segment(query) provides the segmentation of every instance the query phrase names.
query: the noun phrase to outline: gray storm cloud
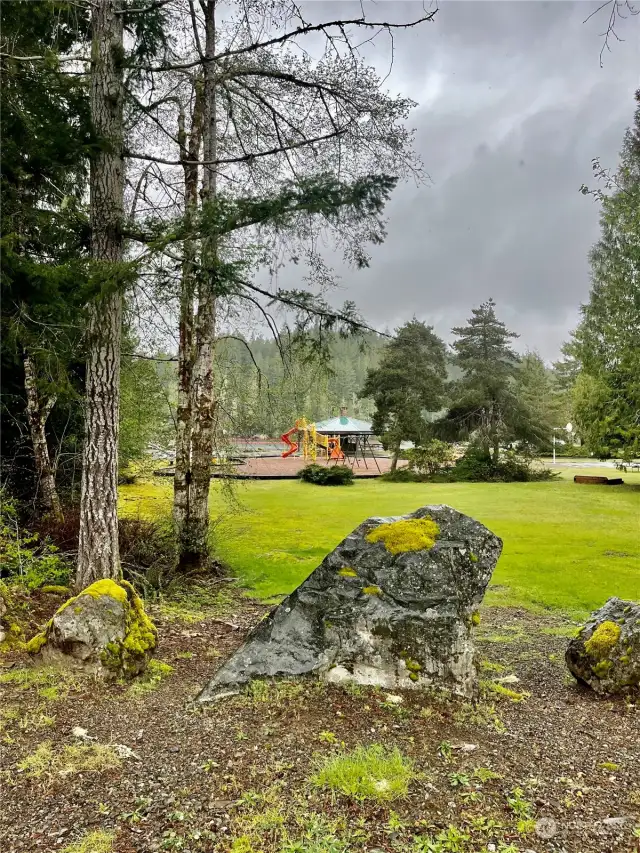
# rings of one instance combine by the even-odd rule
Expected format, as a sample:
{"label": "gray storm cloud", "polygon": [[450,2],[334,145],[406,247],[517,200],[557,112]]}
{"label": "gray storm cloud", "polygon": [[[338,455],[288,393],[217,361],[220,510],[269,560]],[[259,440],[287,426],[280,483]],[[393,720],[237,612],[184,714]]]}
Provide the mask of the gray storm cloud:
{"label": "gray storm cloud", "polygon": [[[388,206],[389,228],[386,244],[373,250],[371,268],[356,272],[334,261],[343,281],[333,300],[353,299],[371,324],[381,327],[396,325],[415,315],[433,324],[442,336],[468,316],[470,307],[493,295],[501,314],[521,336],[520,347],[538,349],[548,360],[557,357],[560,345],[577,321],[579,304],[587,299],[589,284],[588,250],[599,236],[597,205],[578,191],[582,183],[592,183],[591,158],[600,157],[603,163],[615,167],[625,128],[631,123],[634,107],[633,94],[640,84],[640,17],[619,22],[618,33],[625,41],[613,41],[600,66],[600,52],[609,13],[605,10],[583,24],[595,5],[583,2],[445,2],[432,24],[396,35],[393,70],[386,85],[414,98],[419,104],[412,117],[418,150],[431,179],[427,186],[401,185]],[[420,3],[376,3],[377,18],[396,19],[420,13]],[[310,4],[305,7],[314,18],[330,10],[332,15],[358,12],[359,4]],[[378,47],[370,57],[384,72],[389,57]],[[284,270],[279,284],[293,284],[294,270]]]}

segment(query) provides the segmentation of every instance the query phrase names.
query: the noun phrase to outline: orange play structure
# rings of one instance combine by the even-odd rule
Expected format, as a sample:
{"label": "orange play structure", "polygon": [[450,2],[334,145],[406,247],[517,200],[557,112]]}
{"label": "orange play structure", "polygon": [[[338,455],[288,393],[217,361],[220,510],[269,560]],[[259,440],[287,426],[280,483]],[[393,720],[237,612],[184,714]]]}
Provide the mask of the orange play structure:
{"label": "orange play structure", "polygon": [[[344,456],[339,436],[327,436],[317,432],[315,423],[308,423],[305,418],[299,418],[293,427],[281,435],[281,440],[287,445],[287,449],[281,454],[284,459],[294,454],[301,448],[304,460],[316,461],[319,449],[325,460],[343,460]],[[292,441],[291,437],[293,433],[298,433],[298,441]]]}

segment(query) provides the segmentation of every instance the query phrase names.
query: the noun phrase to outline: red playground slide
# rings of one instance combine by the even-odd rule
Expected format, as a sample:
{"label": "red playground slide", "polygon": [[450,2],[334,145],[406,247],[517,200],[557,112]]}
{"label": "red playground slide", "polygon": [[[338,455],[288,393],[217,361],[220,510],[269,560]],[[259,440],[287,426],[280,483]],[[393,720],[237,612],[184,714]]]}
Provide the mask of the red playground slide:
{"label": "red playground slide", "polygon": [[292,433],[297,431],[298,428],[294,426],[293,428],[281,435],[281,439],[284,443],[288,445],[288,449],[281,454],[283,459],[295,453],[298,449],[298,445],[296,442],[292,442],[289,437]]}

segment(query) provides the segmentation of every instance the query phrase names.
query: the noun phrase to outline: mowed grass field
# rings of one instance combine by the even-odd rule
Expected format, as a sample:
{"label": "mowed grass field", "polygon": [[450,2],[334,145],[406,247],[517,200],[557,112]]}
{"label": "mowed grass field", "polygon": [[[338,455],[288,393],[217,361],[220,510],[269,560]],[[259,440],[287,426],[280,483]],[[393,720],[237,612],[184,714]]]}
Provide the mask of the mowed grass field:
{"label": "mowed grass field", "polygon": [[[254,595],[269,599],[291,592],[338,543],[366,517],[404,514],[427,504],[447,504],[478,519],[504,540],[504,550],[493,577],[486,603],[559,609],[578,618],[602,604],[610,595],[640,600],[640,474],[624,474],[625,485],[612,487],[573,484],[575,473],[617,475],[613,470],[567,468],[561,469],[561,478],[546,483],[521,483],[393,484],[376,480],[360,481],[349,487],[320,487],[296,481],[235,481],[232,501],[217,480],[212,485],[211,512],[216,554]],[[159,478],[148,483],[120,488],[121,514],[169,518],[173,483]]]}

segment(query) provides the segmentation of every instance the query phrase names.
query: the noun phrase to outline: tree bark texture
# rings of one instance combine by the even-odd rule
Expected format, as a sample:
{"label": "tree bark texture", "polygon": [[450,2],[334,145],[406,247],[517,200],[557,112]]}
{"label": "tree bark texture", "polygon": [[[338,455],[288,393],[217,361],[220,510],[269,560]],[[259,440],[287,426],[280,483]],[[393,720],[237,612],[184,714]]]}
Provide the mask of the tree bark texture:
{"label": "tree bark texture", "polygon": [[[184,570],[206,570],[209,559],[209,512],[208,505],[214,437],[215,405],[213,363],[216,327],[216,286],[218,255],[218,241],[215,234],[203,238],[201,249],[201,274],[198,279],[197,298],[198,305],[194,333],[194,354],[191,370],[191,394],[190,404],[192,409],[190,475],[188,484],[187,509],[179,534],[179,569]],[[215,55],[216,31],[215,16],[216,0],[207,0],[205,27],[205,60],[203,71],[203,113],[202,136],[204,161],[214,161],[217,157],[216,98],[215,65],[210,59]],[[215,202],[217,186],[216,166],[205,166],[203,171],[202,202]]]}
{"label": "tree bark texture", "polygon": [[[193,420],[192,389],[194,353],[194,311],[196,246],[191,238],[183,243],[183,259],[181,277],[179,329],[177,421],[173,516],[180,558],[190,553],[188,522],[191,514],[191,452]],[[184,176],[185,217],[189,222],[197,211],[198,199],[198,167],[192,163],[199,160],[202,140],[203,105],[203,87],[199,80],[195,85],[195,99],[188,138],[184,124],[184,115],[180,114],[178,137]]]}
{"label": "tree bark texture", "polygon": [[91,252],[97,275],[110,286],[88,306],[85,421],[78,558],[76,587],[80,589],[100,578],[118,578],[120,574],[118,541],[117,496],[121,326],[122,322],[122,293],[119,280],[123,258],[124,184],[123,142],[123,19],[120,0],[94,0],[92,7],[92,42],[90,105],[94,128],[103,143],[91,161],[90,190]]}
{"label": "tree bark texture", "polygon": [[51,513],[56,520],[63,521],[63,513],[56,487],[54,473],[50,458],[46,437],[45,426],[47,418],[56,400],[55,395],[42,404],[37,386],[34,365],[30,356],[26,350],[24,356],[25,387],[27,402],[27,413],[34,453],[39,492],[41,501],[46,510]]}

